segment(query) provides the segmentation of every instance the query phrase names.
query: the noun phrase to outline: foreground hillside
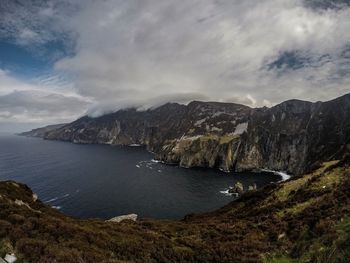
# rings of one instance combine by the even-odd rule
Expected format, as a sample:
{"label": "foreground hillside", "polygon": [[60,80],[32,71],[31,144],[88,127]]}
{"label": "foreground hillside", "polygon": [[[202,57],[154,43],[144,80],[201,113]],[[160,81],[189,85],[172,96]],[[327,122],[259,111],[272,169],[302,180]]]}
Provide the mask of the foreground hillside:
{"label": "foreground hillside", "polygon": [[27,186],[12,182],[0,182],[0,256],[14,252],[21,262],[346,262],[350,256],[350,158],[348,157],[340,161],[327,162],[312,173],[278,184],[272,184],[261,190],[248,192],[239,199],[214,212],[197,215],[190,215],[179,221],[142,219],[136,222],[124,221],[120,223],[106,222],[97,219],[81,220],[68,217],[42,203]]}
{"label": "foreground hillside", "polygon": [[135,109],[126,109],[96,118],[86,116],[66,125],[55,127],[47,127],[23,134],[29,136],[38,136],[47,139],[67,141],[77,143],[95,143],[117,145],[142,144],[155,154],[156,158],[167,163],[175,163],[185,167],[207,167],[218,168],[228,171],[244,171],[258,169],[266,169],[282,171],[297,175],[303,174],[320,161],[325,161],[339,159],[350,144],[350,94],[329,101],[312,103],[307,101],[293,100],[287,101],[270,108],[250,108],[246,106],[232,103],[202,102],[195,101],[185,105],[169,103],[157,108],[144,111],[139,111]]}

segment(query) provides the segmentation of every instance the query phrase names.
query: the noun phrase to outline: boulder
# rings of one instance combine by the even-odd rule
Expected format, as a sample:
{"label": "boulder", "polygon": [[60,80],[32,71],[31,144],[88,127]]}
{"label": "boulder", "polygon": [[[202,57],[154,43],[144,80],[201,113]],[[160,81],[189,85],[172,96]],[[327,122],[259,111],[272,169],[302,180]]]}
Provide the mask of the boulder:
{"label": "boulder", "polygon": [[242,183],[241,182],[237,182],[234,187],[233,187],[229,189],[229,193],[236,193],[240,195],[244,193],[244,187]]}
{"label": "boulder", "polygon": [[129,220],[136,221],[138,216],[137,214],[126,214],[128,215],[123,215],[111,218],[112,219],[107,220],[107,222],[113,222],[117,223],[121,222],[125,220]]}
{"label": "boulder", "polygon": [[257,185],[254,183],[253,185],[249,185],[248,190],[249,191],[253,191],[257,190]]}
{"label": "boulder", "polygon": [[17,259],[17,258],[13,253],[11,254],[6,254],[5,258],[4,258],[6,262],[10,263],[14,263]]}

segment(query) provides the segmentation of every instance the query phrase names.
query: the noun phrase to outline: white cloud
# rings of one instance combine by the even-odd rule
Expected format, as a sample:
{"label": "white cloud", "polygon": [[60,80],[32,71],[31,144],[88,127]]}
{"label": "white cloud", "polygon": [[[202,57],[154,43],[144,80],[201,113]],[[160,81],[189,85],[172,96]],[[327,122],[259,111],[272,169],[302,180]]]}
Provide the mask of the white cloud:
{"label": "white cloud", "polygon": [[28,90],[35,89],[35,87],[27,83],[20,81],[15,78],[9,76],[9,71],[4,70],[0,68],[0,96],[7,94],[15,90]]}
{"label": "white cloud", "polygon": [[19,32],[18,39],[19,43],[23,44],[24,45],[28,45],[26,44],[34,42],[38,41],[39,35],[39,34],[29,29],[27,29],[25,28]]}
{"label": "white cloud", "polygon": [[[40,37],[35,42],[42,43],[56,39],[62,39],[70,43],[75,42],[74,55],[57,61],[55,68],[73,76],[73,82],[65,85],[65,92],[71,96],[80,96],[93,103],[89,113],[94,115],[127,106],[150,107],[170,100],[183,102],[195,99],[226,101],[243,103],[253,106],[273,105],[287,99],[296,98],[310,100],[326,100],[349,92],[350,72],[350,57],[346,58],[343,53],[349,44],[350,34],[350,9],[346,6],[331,9],[311,8],[301,0],[246,0],[194,0],[190,1],[154,0],[111,0],[101,1],[83,0],[46,2],[34,10],[38,16],[29,20],[25,14],[26,10],[19,9],[19,19],[14,20],[7,16],[5,27],[12,29],[5,31],[17,39],[21,38],[20,28],[25,28],[34,34],[26,33],[28,39],[36,39],[36,32]],[[299,67],[293,68],[285,62],[278,66],[270,66],[277,63],[286,52],[299,54],[294,63],[302,63]],[[311,0],[307,3],[320,7],[324,2]],[[43,78],[40,83],[45,86],[50,80]]]}
{"label": "white cloud", "polygon": [[73,97],[68,97],[58,94],[35,91],[15,91],[6,95],[0,96],[0,121],[28,123],[39,122],[37,123],[49,122],[53,123],[70,121],[73,116],[79,117],[79,113],[83,113],[82,109],[86,108],[86,102],[77,99]]}
{"label": "white cloud", "polygon": [[[94,97],[100,104],[116,105],[127,100],[130,104],[141,101],[147,103],[160,96],[183,97],[187,93],[194,93],[215,100],[226,101],[236,97],[238,102],[248,98],[252,105],[274,104],[289,98],[297,98],[314,100],[331,98],[348,91],[348,78],[332,79],[339,66],[339,52],[349,43],[350,9],[316,10],[305,7],[302,1],[291,0],[243,1],[189,1],[185,2],[163,1],[126,1],[111,0],[102,2],[90,2],[83,5],[81,10],[69,22],[74,31],[79,32],[77,51],[75,56],[57,62],[57,68],[73,73],[77,76],[76,86],[81,95]],[[315,67],[303,67],[296,71],[281,72],[269,69],[265,66],[276,60],[283,52],[297,50],[313,56],[331,55],[331,62]]]}
{"label": "white cloud", "polygon": [[[90,102],[75,94],[71,95],[58,87],[53,87],[53,83],[44,87],[31,83],[26,83],[18,80],[10,76],[9,72],[0,69],[0,123],[36,123],[40,124],[68,122],[86,112],[87,109]],[[48,88],[52,86],[52,90]]]}

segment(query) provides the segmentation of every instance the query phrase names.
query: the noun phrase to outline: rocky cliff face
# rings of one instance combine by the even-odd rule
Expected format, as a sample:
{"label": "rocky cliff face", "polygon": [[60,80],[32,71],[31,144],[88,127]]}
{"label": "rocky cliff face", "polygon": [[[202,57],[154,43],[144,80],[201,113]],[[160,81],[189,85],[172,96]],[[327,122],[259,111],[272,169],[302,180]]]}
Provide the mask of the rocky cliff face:
{"label": "rocky cliff face", "polygon": [[320,161],[328,161],[336,158],[340,158],[345,152],[349,151],[350,135],[350,95],[347,95],[328,102],[321,102],[313,103],[295,100],[284,102],[270,109],[257,109],[252,115],[249,124],[249,129],[244,135],[241,152],[239,156],[241,157],[237,164],[236,170],[244,170],[256,167],[267,167],[273,170],[289,171],[295,174],[300,174],[308,170]]}
{"label": "rocky cliff face", "polygon": [[280,170],[295,174],[301,174],[320,161],[326,161],[339,158],[350,149],[350,94],[344,96],[331,101],[314,103],[296,100],[287,101],[271,108],[260,108],[254,109],[241,105],[229,103],[203,102],[194,101],[186,106],[174,103],[166,104],[158,108],[145,111],[138,111],[134,109],[123,110],[96,118],[84,117],[74,122],[55,129],[43,132],[42,138],[82,143],[93,143],[119,145],[139,144],[146,145],[149,150],[155,153],[155,158],[168,163],[174,163],[186,167],[205,167],[218,168],[228,171],[238,171],[262,169]]}

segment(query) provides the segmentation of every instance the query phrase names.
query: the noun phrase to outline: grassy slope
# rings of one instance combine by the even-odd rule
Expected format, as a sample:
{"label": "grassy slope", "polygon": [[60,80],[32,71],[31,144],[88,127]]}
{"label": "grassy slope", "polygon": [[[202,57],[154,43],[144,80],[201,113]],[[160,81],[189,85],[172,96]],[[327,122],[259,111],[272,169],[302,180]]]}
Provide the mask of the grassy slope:
{"label": "grassy slope", "polygon": [[[350,176],[349,159],[339,162],[329,162],[311,174],[279,184],[272,184],[259,191],[246,193],[238,200],[212,213],[186,216],[182,221],[142,220],[135,222],[125,221],[121,223],[112,223],[99,220],[81,220],[68,217],[38,201],[34,201],[31,190],[25,186],[11,182],[0,182],[0,254],[15,252],[23,262],[233,262],[345,262],[350,256]],[[17,205],[15,199],[21,200],[28,205]]]}

